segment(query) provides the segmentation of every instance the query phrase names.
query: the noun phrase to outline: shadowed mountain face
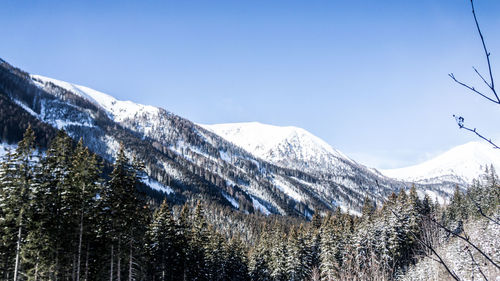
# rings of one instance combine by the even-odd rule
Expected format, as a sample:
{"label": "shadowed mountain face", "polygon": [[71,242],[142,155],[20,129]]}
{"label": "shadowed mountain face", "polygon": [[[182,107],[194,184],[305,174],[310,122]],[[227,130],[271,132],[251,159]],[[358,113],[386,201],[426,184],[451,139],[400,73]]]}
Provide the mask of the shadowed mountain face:
{"label": "shadowed mountain face", "polygon": [[[309,216],[317,210],[333,209],[339,207],[346,211],[359,212],[365,196],[371,197],[379,203],[393,192],[410,187],[411,183],[394,180],[355,162],[320,139],[302,129],[293,127],[277,127],[255,123],[200,126],[161,108],[137,104],[129,101],[120,101],[108,95],[89,88],[37,75],[31,75],[0,60],[0,97],[12,110],[2,110],[2,121],[13,114],[19,115],[20,122],[37,122],[36,129],[43,132],[62,128],[74,139],[82,138],[85,144],[106,160],[111,161],[121,142],[125,145],[128,154],[144,161],[149,179],[144,183],[162,194],[180,202],[194,198],[199,198],[218,204],[226,205],[247,212],[257,212],[287,215]],[[421,194],[426,192],[438,198],[447,198],[451,192],[451,183],[433,183],[416,185]],[[15,128],[4,125],[4,141],[14,142],[9,136],[18,134]],[[254,137],[256,129],[262,138]]]}

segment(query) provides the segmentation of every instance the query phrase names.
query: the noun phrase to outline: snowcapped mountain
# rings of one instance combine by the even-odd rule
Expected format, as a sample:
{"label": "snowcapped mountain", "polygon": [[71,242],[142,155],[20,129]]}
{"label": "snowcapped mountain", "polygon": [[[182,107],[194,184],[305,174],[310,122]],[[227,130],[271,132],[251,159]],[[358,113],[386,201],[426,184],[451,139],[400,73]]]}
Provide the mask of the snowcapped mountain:
{"label": "snowcapped mountain", "polygon": [[401,180],[422,183],[439,183],[445,181],[454,182],[460,184],[469,184],[480,175],[484,173],[486,166],[494,165],[493,166],[497,172],[500,168],[500,150],[493,148],[484,142],[471,142],[457,146],[434,158],[418,165],[396,169],[390,169],[380,171],[386,176]]}
{"label": "snowcapped mountain", "polygon": [[247,123],[235,123],[208,125],[200,125],[203,127],[221,136],[236,145],[241,147],[254,155],[272,163],[288,168],[306,170],[315,172],[320,171],[327,172],[338,168],[342,161],[355,164],[355,162],[339,151],[333,148],[324,141],[301,128],[291,126],[283,127],[264,124],[257,122],[249,122]]}
{"label": "snowcapped mountain", "polygon": [[[5,110],[0,110],[0,115],[4,128],[1,141],[16,142],[22,135],[19,129],[33,123],[42,140],[48,141],[55,132],[54,128],[63,129],[75,140],[82,138],[86,146],[106,160],[112,161],[120,143],[124,144],[130,156],[135,155],[144,162],[148,176],[144,183],[161,196],[166,196],[174,202],[201,199],[250,213],[257,212],[310,217],[314,212],[339,208],[352,213],[359,213],[366,195],[379,203],[392,193],[412,186],[407,182],[395,180],[354,161],[303,129],[292,127],[279,127],[256,123],[213,125],[198,125],[164,109],[116,99],[110,95],[82,86],[38,75],[31,75],[0,60],[0,102]],[[443,184],[416,185],[421,192],[431,191],[437,197],[449,197],[450,190],[443,189]]]}

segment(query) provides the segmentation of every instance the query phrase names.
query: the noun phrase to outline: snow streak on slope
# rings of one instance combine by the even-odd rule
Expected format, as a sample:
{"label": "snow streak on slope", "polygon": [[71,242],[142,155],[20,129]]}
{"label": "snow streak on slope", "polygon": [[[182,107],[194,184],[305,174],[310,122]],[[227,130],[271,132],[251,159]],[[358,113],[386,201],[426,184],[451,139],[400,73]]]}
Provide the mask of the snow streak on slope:
{"label": "snow streak on slope", "polygon": [[404,168],[384,170],[381,171],[384,175],[401,180],[418,182],[423,183],[437,182],[445,180],[461,183],[459,182],[471,183],[473,179],[477,178],[484,173],[485,167],[492,164],[497,171],[500,169],[500,150],[494,149],[489,145],[483,142],[470,142],[455,147],[433,159],[417,165]]}
{"label": "snow streak on slope", "polygon": [[235,123],[208,125],[200,125],[203,127],[215,133],[246,150],[254,155],[270,162],[290,168],[302,168],[297,166],[298,164],[310,169],[317,170],[316,168],[326,167],[337,158],[352,162],[349,158],[339,151],[334,149],[324,141],[301,128],[291,126],[283,127],[264,124],[257,122],[249,122],[247,123]]}

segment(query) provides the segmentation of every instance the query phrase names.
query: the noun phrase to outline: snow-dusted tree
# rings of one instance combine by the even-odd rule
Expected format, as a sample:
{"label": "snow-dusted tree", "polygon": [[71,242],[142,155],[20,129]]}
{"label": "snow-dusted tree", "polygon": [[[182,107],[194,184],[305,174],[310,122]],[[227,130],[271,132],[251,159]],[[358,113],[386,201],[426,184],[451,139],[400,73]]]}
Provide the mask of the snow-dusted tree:
{"label": "snow-dusted tree", "polygon": [[335,229],[333,219],[330,215],[325,218],[321,227],[320,261],[320,270],[321,280],[335,280],[337,271],[336,264],[336,243],[338,242],[335,236]]}
{"label": "snow-dusted tree", "polygon": [[147,235],[147,247],[149,262],[149,266],[151,270],[149,278],[162,281],[169,280],[177,280],[179,277],[175,275],[175,271],[178,265],[180,255],[177,251],[177,241],[176,226],[170,209],[166,201],[164,201],[154,214],[153,219],[148,228]]}
{"label": "snow-dusted tree", "polygon": [[272,244],[269,238],[269,233],[270,229],[264,226],[258,241],[251,251],[249,259],[249,267],[251,279],[255,281],[259,280],[266,281],[271,280],[270,264],[271,260],[271,250]]}
{"label": "snow-dusted tree", "polygon": [[287,273],[287,264],[286,260],[287,256],[287,249],[286,238],[284,234],[278,229],[274,233],[272,237],[273,245],[271,251],[271,260],[270,264],[271,270],[271,277],[275,280],[281,281],[282,280],[288,280]]}
{"label": "snow-dusted tree", "polygon": [[3,279],[7,280],[12,276],[14,269],[14,262],[16,251],[16,246],[18,229],[16,226],[15,213],[13,209],[12,193],[18,189],[18,183],[16,180],[16,176],[17,170],[14,155],[9,149],[5,155],[2,163],[0,167],[0,247],[0,273]]}
{"label": "snow-dusted tree", "polygon": [[[63,194],[63,200],[67,202],[68,212],[70,216],[71,226],[73,226],[72,234],[74,242],[72,244],[76,246],[73,252],[76,256],[76,267],[75,280],[80,281],[82,274],[82,259],[83,255],[82,250],[85,244],[87,247],[87,251],[85,255],[87,259],[89,254],[88,241],[93,236],[92,226],[89,225],[96,215],[94,211],[97,206],[96,197],[100,189],[99,177],[101,172],[99,166],[96,156],[91,154],[88,149],[83,144],[83,140],[80,140],[75,149],[72,159],[69,173],[70,183],[68,191]],[[85,277],[88,273],[88,264],[87,262],[84,269]]]}
{"label": "snow-dusted tree", "polygon": [[249,280],[248,264],[248,260],[245,254],[245,249],[241,243],[241,239],[237,236],[235,236],[227,243],[226,250],[227,254],[224,263],[226,264],[226,268],[225,272],[223,276],[223,280],[227,280],[244,281]]}
{"label": "snow-dusted tree", "polygon": [[209,250],[209,237],[208,226],[201,203],[199,201],[195,208],[194,212],[189,244],[188,263],[188,279],[193,280],[208,280],[207,259],[207,253]]}
{"label": "snow-dusted tree", "polygon": [[[34,167],[35,135],[30,125],[24,134],[23,139],[19,142],[16,150],[13,155],[8,155],[6,161],[2,166],[1,179],[2,189],[0,202],[2,217],[2,236],[2,246],[10,252],[5,253],[5,258],[11,259],[10,261],[4,260],[7,264],[5,273],[12,277],[14,281],[19,280],[22,260],[22,254],[30,220],[31,209],[33,201],[32,194],[32,185],[34,181]],[[10,268],[12,268],[12,275],[10,275]],[[9,263],[14,266],[8,266]]]}
{"label": "snow-dusted tree", "polygon": [[[108,182],[103,194],[100,208],[104,217],[102,229],[103,233],[108,240],[110,245],[110,257],[109,261],[110,267],[109,271],[110,275],[110,281],[114,279],[114,274],[116,271],[116,278],[120,280],[123,274],[127,274],[130,281],[134,278],[134,266],[139,265],[139,257],[143,254],[142,241],[147,224],[148,210],[142,195],[138,193],[137,186],[139,178],[137,168],[139,165],[130,163],[130,161],[125,154],[125,149],[122,143],[119,150]],[[127,267],[122,267],[122,261],[128,262]]]}
{"label": "snow-dusted tree", "polygon": [[311,271],[310,264],[311,266],[311,256],[308,248],[306,244],[304,232],[305,232],[303,225],[300,225],[299,229],[292,228],[288,236],[287,264],[287,271],[289,280],[295,281],[298,280],[304,280],[310,275]]}

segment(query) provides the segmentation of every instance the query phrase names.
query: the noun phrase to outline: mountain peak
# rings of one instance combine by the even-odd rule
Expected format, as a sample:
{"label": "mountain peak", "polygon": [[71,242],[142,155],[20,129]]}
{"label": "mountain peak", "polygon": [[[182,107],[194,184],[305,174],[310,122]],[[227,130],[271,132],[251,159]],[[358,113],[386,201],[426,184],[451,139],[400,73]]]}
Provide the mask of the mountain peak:
{"label": "mountain peak", "polygon": [[484,173],[485,166],[493,165],[497,171],[500,167],[500,150],[492,148],[491,146],[483,142],[474,141],[468,143],[456,146],[434,158],[419,164],[412,166],[403,168],[383,170],[381,172],[385,175],[394,178],[402,180],[420,182],[428,182],[434,179],[441,179],[446,178],[450,180],[459,178],[467,183],[471,183],[473,179],[477,178]]}
{"label": "mountain peak", "polygon": [[322,168],[328,169],[328,166],[340,159],[352,162],[349,158],[339,151],[333,148],[324,141],[304,129],[293,126],[278,126],[259,123],[261,122],[246,122],[242,123],[232,123],[208,125],[200,125],[203,127],[221,136],[227,140],[241,147],[251,153],[263,159],[288,168],[300,168],[304,167],[315,170]]}

